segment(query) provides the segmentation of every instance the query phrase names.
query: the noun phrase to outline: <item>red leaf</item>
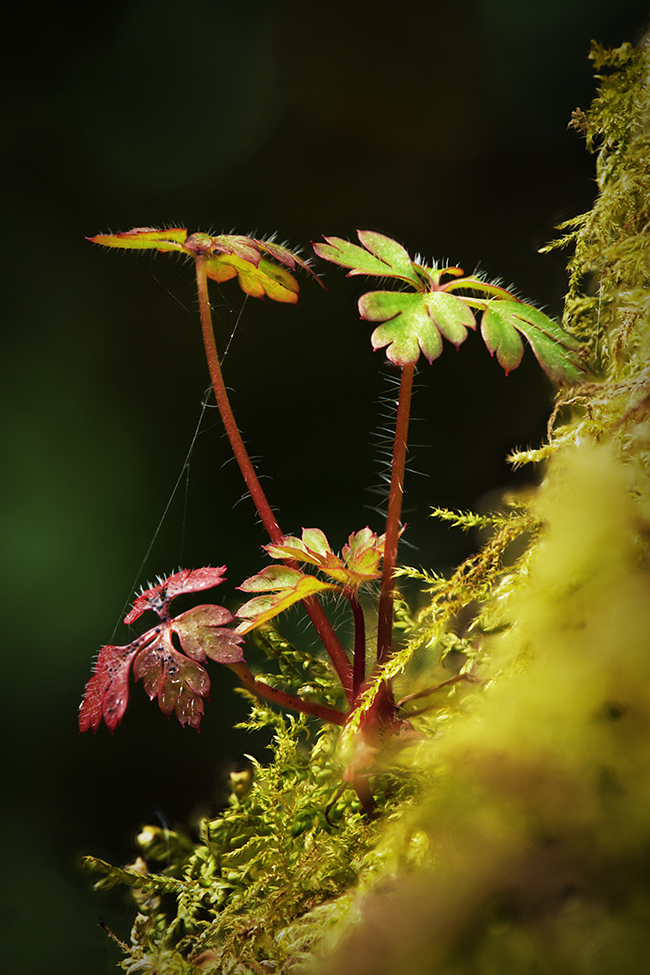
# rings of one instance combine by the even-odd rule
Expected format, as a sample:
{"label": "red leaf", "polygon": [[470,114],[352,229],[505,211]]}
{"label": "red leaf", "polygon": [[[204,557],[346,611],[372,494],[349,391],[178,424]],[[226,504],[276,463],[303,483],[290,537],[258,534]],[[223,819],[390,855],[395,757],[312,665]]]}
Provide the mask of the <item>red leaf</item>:
{"label": "red leaf", "polygon": [[129,625],[137,619],[144,611],[149,609],[153,611],[162,619],[170,618],[167,609],[170,602],[179,595],[195,592],[214,587],[224,581],[226,566],[219,567],[205,567],[194,570],[182,570],[159,581],[158,585],[142,592],[133,603],[132,609],[124,619],[124,624]]}
{"label": "red leaf", "polygon": [[128,690],[129,670],[135,654],[142,643],[140,639],[127,647],[105,646],[100,650],[95,666],[94,672],[86,687],[79,715],[79,731],[84,732],[91,728],[95,733],[103,717],[111,733],[121,721],[128,702]]}
{"label": "red leaf", "polygon": [[202,698],[209,693],[210,680],[205,669],[175,649],[172,642],[172,623],[161,627],[159,639],[153,642],[137,655],[133,668],[134,679],[142,679],[144,688],[150,699],[157,697],[162,711],[169,717],[174,710],[181,724],[189,724],[198,729],[203,711]]}
{"label": "red leaf", "polygon": [[79,731],[96,730],[103,719],[112,732],[120,722],[127,707],[129,688],[129,670],[132,664],[134,679],[142,680],[145,691],[151,699],[157,697],[162,711],[169,716],[173,711],[182,725],[188,724],[198,729],[203,712],[203,698],[209,694],[210,680],[206,670],[200,664],[209,658],[228,666],[235,666],[244,662],[240,636],[227,626],[234,618],[224,606],[200,605],[173,618],[169,614],[169,605],[176,596],[209,588],[222,582],[226,567],[179,571],[142,593],[135,601],[124,622],[129,623],[136,619],[146,610],[153,610],[161,621],[127,646],[106,646],[99,652],[93,675],[86,687],[79,715]]}
{"label": "red leaf", "polygon": [[184,653],[195,661],[204,662],[209,658],[225,665],[245,661],[240,645],[243,639],[225,625],[233,620],[232,614],[224,607],[213,605],[201,605],[184,613],[173,621],[172,629],[178,634]]}

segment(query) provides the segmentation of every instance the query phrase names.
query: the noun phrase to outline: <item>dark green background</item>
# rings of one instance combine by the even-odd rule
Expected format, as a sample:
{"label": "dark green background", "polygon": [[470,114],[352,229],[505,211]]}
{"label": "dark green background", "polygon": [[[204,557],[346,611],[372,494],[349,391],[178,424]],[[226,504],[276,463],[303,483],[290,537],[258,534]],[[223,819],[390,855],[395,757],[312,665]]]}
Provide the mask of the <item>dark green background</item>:
{"label": "dark green background", "polygon": [[[111,635],[188,452],[207,385],[190,267],[167,257],[103,252],[83,239],[90,234],[169,223],[203,230],[270,233],[301,246],[323,234],[349,236],[358,228],[382,230],[417,252],[501,277],[557,315],[565,286],[562,257],[536,254],[557,223],[591,205],[594,164],[567,123],[576,105],[586,107],[594,91],[588,52],[592,36],[607,45],[638,39],[646,23],[647,4],[617,0],[474,0],[470,2],[279,4],[142,0],[99,5],[31,7],[16,11],[7,38],[4,125],[4,290],[2,539],[3,599],[2,737],[6,762],[2,811],[2,916],[6,970],[55,975],[111,971],[117,954],[95,923],[100,914],[126,939],[131,915],[126,894],[96,895],[76,862],[85,851],[122,863],[133,855],[132,837],[143,821],[182,822],[214,799],[220,766],[244,750],[262,754],[263,742],[228,730],[242,709],[229,674],[212,665],[213,692],[200,735],[166,720],[137,687],[124,723],[115,734],[77,735],[76,711],[94,653]],[[378,398],[389,389],[382,353],[373,354],[354,305],[365,284],[323,265],[328,292],[305,280],[297,308],[247,300],[224,369],[251,453],[262,456],[269,494],[286,532],[319,525],[338,549],[352,529],[380,526],[367,488],[376,482]],[[476,335],[421,372],[414,407],[414,467],[427,476],[409,477],[405,560],[444,569],[466,554],[468,541],[426,520],[427,505],[470,506],[498,487],[521,482],[503,461],[510,448],[540,441],[552,391],[529,352],[519,370],[506,378]],[[259,568],[263,536],[242,493],[213,409],[208,409],[192,462],[137,584],[178,567],[228,563],[230,579],[221,596],[230,601],[236,584]],[[222,348],[243,306],[243,296],[232,282],[213,291]]]}

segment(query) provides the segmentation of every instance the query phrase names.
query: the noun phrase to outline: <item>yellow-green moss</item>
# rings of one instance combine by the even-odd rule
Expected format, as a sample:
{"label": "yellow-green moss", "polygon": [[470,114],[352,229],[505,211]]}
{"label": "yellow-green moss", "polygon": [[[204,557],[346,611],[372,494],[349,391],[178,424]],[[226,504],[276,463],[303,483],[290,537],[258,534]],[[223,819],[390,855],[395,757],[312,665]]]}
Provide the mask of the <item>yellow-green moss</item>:
{"label": "yellow-green moss", "polygon": [[[513,566],[503,560],[505,527],[523,517],[521,511],[497,525],[488,545],[448,580],[428,579],[433,601],[420,617],[421,643],[438,641],[467,597],[483,600],[467,636],[480,646],[482,683],[466,706],[437,727],[439,736],[418,746],[411,757],[425,783],[417,803],[387,825],[375,854],[382,864],[374,889],[363,891],[311,970],[321,975],[353,971],[358,975],[500,973],[646,973],[650,956],[650,632],[649,317],[650,244],[649,53],[625,45],[615,52],[592,51],[598,69],[608,70],[591,111],[578,117],[591,149],[599,146],[598,173],[600,194],[592,211],[573,221],[571,276],[564,325],[584,340],[598,378],[560,393],[544,448],[517,455],[516,461],[549,461],[540,490],[525,504],[526,530],[534,529],[529,547]],[[414,838],[421,853],[416,864],[412,855]]]}

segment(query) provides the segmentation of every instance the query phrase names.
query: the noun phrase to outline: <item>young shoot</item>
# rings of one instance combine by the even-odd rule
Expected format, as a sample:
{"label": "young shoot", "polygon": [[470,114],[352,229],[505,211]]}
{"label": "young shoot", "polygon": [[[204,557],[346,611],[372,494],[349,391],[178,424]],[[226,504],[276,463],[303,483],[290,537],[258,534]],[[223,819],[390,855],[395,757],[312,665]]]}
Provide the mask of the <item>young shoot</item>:
{"label": "young shoot", "polygon": [[[558,384],[576,382],[583,374],[578,343],[546,315],[503,288],[454,267],[436,268],[412,259],[400,243],[373,231],[358,231],[360,246],[333,236],[313,245],[317,257],[348,269],[348,275],[364,275],[398,283],[399,290],[375,290],[362,295],[357,305],[362,320],[373,323],[371,347],[386,350],[387,359],[401,372],[395,424],[387,511],[383,534],[377,535],[368,526],[351,534],[340,556],[334,552],[322,530],[305,528],[301,538],[284,535],[254,469],[230,403],[215,340],[208,289],[210,279],[221,283],[235,277],[245,294],[291,304],[299,299],[296,271],[301,270],[318,280],[308,261],[274,241],[235,235],[188,234],[186,228],[137,228],[129,232],[88,238],[104,246],[180,253],[194,261],[204,350],[212,386],[227,437],[253,504],[271,541],[265,550],[274,562],[243,582],[239,588],[251,596],[234,617],[224,607],[205,604],[173,618],[169,605],[177,595],[211,588],[223,582],[226,567],[179,571],[140,594],[124,621],[130,624],[148,609],[158,616],[157,624],[126,646],[104,646],[99,654],[80,709],[80,730],[97,729],[102,719],[113,732],[126,710],[130,669],[167,716],[174,712],[181,723],[199,727],[210,680],[203,665],[209,659],[233,669],[248,690],[272,703],[341,727],[352,723],[361,738],[344,778],[354,786],[366,812],[373,814],[374,805],[367,778],[376,754],[391,737],[409,736],[412,730],[393,698],[392,680],[381,677],[392,656],[395,591],[413,378],[421,354],[430,364],[442,354],[444,338],[458,348],[480,319],[480,331],[488,350],[508,373],[520,364],[526,338],[544,371]],[[242,645],[245,638],[299,602],[314,625],[346,701],[345,711],[256,679],[246,665]],[[354,625],[353,647],[346,651],[319,598],[334,592],[348,600]],[[375,661],[371,673],[366,673],[366,619],[359,591],[364,584],[379,580]]]}

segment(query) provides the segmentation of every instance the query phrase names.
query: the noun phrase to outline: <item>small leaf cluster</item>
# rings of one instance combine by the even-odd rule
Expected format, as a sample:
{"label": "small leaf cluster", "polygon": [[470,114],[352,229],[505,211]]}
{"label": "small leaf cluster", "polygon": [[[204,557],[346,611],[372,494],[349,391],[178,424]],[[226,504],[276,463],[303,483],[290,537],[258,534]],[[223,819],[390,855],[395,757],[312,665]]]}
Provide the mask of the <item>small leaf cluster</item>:
{"label": "small leaf cluster", "polygon": [[95,243],[114,248],[174,252],[195,258],[199,254],[205,255],[206,276],[220,283],[236,278],[243,291],[251,297],[260,298],[268,297],[278,302],[295,304],[298,300],[299,286],[292,272],[299,267],[316,277],[309,264],[295,252],[271,240],[258,239],[241,235],[211,235],[199,232],[188,234],[187,228],[158,229],[146,227],[115,234],[94,236],[88,239]]}
{"label": "small leaf cluster", "polygon": [[[290,565],[270,566],[244,581],[238,588],[245,592],[259,593],[240,607],[235,615],[244,621],[236,628],[236,632],[243,634],[268,621],[306,597],[327,591],[353,593],[363,584],[379,578],[384,539],[367,528],[351,534],[340,556],[334,553],[326,536],[320,529],[303,529],[301,540],[292,536],[285,536],[280,543],[263,547],[271,557],[288,561]],[[292,566],[297,562],[312,565],[333,582],[325,582]]]}

